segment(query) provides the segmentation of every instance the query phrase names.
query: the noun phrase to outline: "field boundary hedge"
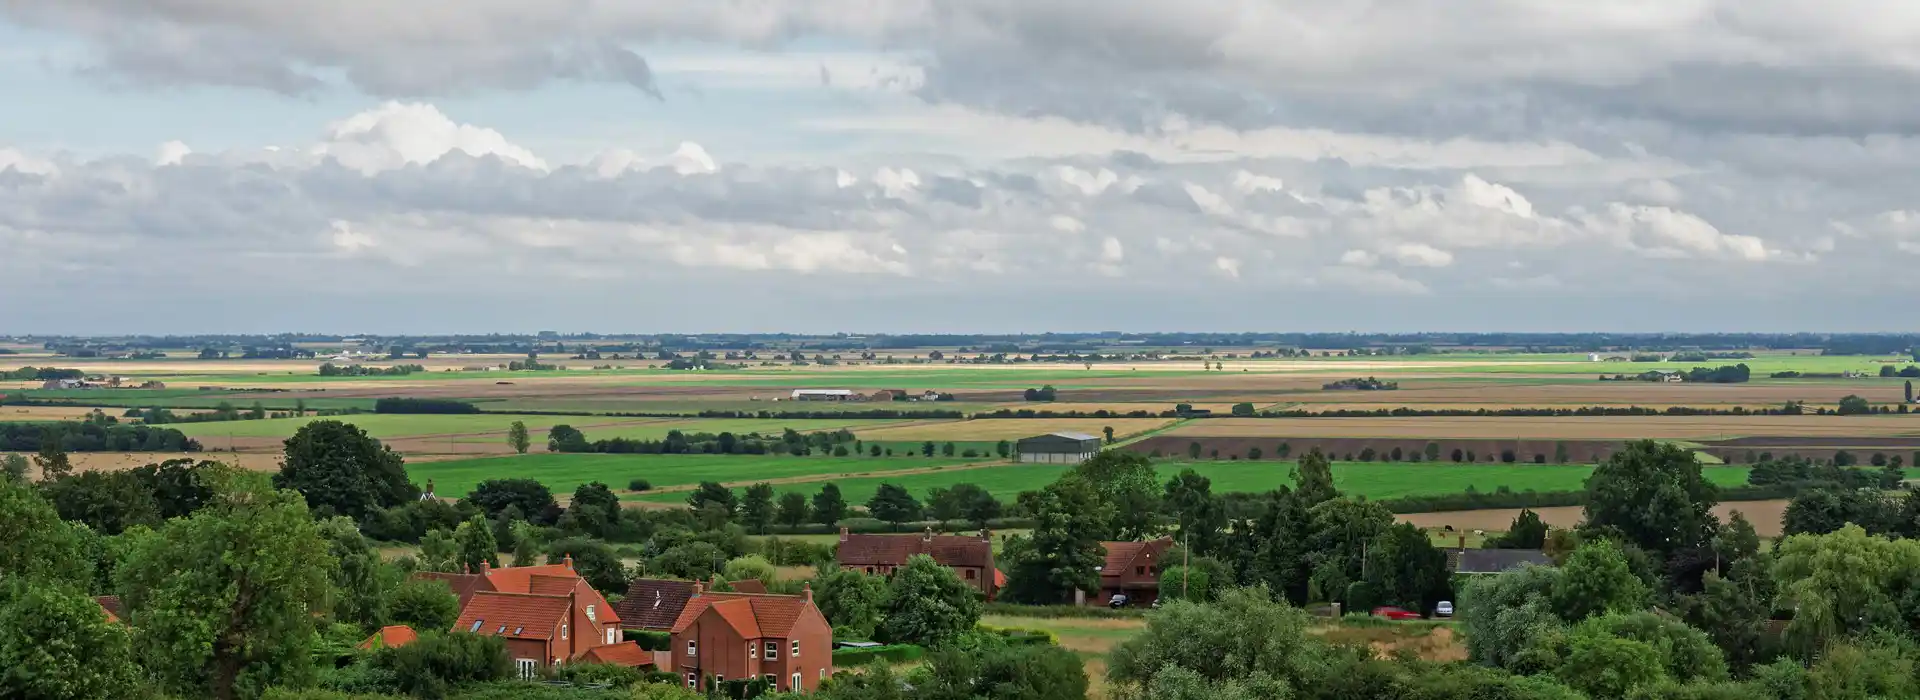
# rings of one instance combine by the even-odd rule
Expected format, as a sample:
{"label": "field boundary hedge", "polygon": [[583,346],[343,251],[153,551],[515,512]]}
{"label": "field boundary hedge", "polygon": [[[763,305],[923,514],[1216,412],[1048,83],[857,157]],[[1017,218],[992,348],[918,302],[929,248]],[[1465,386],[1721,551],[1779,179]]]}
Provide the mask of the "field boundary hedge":
{"label": "field boundary hedge", "polygon": [[1103,619],[1140,619],[1146,616],[1147,610],[1136,608],[1113,609],[1104,607],[1066,605],[1030,605],[1002,602],[989,602],[984,605],[983,614],[1046,619],[1074,618]]}
{"label": "field boundary hedge", "polygon": [[898,644],[866,648],[851,648],[835,649],[832,653],[832,660],[835,666],[861,666],[878,659],[898,664],[914,661],[924,657],[926,650],[921,646],[906,644]]}

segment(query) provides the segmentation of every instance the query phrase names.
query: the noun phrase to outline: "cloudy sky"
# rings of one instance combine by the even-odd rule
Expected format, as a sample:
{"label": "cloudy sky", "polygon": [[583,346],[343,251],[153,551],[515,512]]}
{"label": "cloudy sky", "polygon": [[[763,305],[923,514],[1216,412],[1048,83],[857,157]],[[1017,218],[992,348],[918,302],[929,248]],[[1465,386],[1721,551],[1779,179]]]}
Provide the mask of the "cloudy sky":
{"label": "cloudy sky", "polygon": [[1526,0],[742,0],[66,0],[0,5],[0,333],[577,331],[1512,330],[1913,330],[1920,268],[1920,4],[1862,0],[1613,0],[1599,4]]}

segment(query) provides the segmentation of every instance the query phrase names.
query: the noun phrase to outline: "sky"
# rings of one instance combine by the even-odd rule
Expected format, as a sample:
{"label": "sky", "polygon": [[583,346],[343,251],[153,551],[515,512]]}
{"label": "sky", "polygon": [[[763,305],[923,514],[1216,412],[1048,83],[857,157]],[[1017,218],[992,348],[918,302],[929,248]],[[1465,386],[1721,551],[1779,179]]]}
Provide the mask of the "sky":
{"label": "sky", "polygon": [[1425,331],[1913,331],[1920,261],[1920,4],[1862,0],[1615,0],[1597,4],[1522,0],[648,0],[65,0],[0,4],[0,334],[234,333],[659,332]]}

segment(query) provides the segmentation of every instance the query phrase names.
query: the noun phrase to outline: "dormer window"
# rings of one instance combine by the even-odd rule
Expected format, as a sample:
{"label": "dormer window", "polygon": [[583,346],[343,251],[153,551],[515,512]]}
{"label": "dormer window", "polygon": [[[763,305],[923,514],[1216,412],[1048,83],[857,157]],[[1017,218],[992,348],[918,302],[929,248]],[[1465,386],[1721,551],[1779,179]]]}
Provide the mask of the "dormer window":
{"label": "dormer window", "polygon": [[596,611],[594,605],[588,605],[585,609],[585,615],[590,621],[597,622]]}
{"label": "dormer window", "polygon": [[469,633],[477,633],[484,623],[484,619],[477,619],[472,624],[469,630]]}

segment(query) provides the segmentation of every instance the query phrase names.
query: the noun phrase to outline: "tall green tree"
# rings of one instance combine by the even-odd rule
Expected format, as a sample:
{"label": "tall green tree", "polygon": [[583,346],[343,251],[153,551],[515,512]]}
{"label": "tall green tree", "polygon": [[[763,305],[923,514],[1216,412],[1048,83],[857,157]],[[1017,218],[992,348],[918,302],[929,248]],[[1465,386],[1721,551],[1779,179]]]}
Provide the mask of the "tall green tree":
{"label": "tall green tree", "polygon": [[950,495],[959,504],[960,515],[976,528],[984,530],[990,521],[1002,516],[1003,504],[983,487],[972,483],[960,483],[950,488]]}
{"label": "tall green tree", "polygon": [[1096,489],[1077,473],[1069,472],[1041,491],[1021,494],[1023,509],[1034,518],[1034,529],[1028,537],[1013,539],[1003,557],[1008,577],[1005,595],[1016,601],[1039,604],[1057,604],[1069,601],[1075,589],[1092,595],[1099,590],[1099,567],[1105,562],[1105,551],[1101,544],[1104,527],[1111,517],[1106,511],[1112,506],[1100,498]]}
{"label": "tall green tree", "polygon": [[1211,481],[1191,468],[1186,468],[1167,482],[1162,502],[1165,512],[1174,519],[1179,531],[1178,536],[1183,544],[1193,551],[1211,554],[1219,551],[1223,544],[1227,519],[1224,504],[1219,497],[1211,493]]}
{"label": "tall green tree", "polygon": [[23,455],[9,453],[0,457],[0,478],[18,483],[26,483],[29,479],[30,461]]}
{"label": "tall green tree", "polygon": [[518,454],[526,454],[530,447],[530,436],[525,422],[516,420],[511,423],[507,436],[507,441],[510,447]]}
{"label": "tall green tree", "polygon": [[563,516],[560,524],[563,530],[603,538],[609,537],[618,531],[623,519],[623,510],[618,498],[605,483],[596,481],[577,487]]}
{"label": "tall green tree", "polygon": [[939,646],[953,641],[976,626],[983,609],[977,590],[963,581],[950,568],[940,565],[927,555],[915,555],[902,567],[896,570],[890,582],[888,608],[879,632],[886,642]]}
{"label": "tall green tree", "polygon": [[781,495],[778,501],[776,512],[776,521],[791,528],[797,528],[804,524],[808,521],[811,514],[806,496],[797,492],[788,492]]}
{"label": "tall green tree", "polygon": [[1716,531],[1717,521],[1710,509],[1717,503],[1718,489],[1703,477],[1700,463],[1692,451],[1675,445],[1648,440],[1632,442],[1597,467],[1586,483],[1585,528],[1617,532],[1630,544],[1663,557],[1677,550],[1702,545]]}
{"label": "tall green tree", "polygon": [[7,533],[0,537],[0,577],[63,583],[84,591],[94,577],[93,569],[84,553],[82,538],[75,528],[60,518],[55,508],[26,483],[0,480],[0,533]]}
{"label": "tall green tree", "polygon": [[1334,483],[1329,459],[1316,447],[1300,459],[1298,468],[1296,496],[1305,506],[1310,508],[1338,496],[1339,492]]}
{"label": "tall green tree", "polygon": [[1773,553],[1772,577],[1778,586],[1775,604],[1795,610],[1794,618],[1785,631],[1786,642],[1797,652],[1810,655],[1826,648],[1834,638],[1888,622],[1888,611],[1897,609],[1892,596],[1896,584],[1920,569],[1920,541],[1872,536],[1859,526],[1849,524],[1832,533],[1792,535],[1778,542]]}
{"label": "tall green tree", "polygon": [[903,486],[882,483],[866,505],[872,517],[889,523],[896,528],[901,524],[921,517],[922,506]]}
{"label": "tall green tree", "polygon": [[1519,549],[1540,549],[1544,547],[1549,528],[1535,511],[1523,509],[1516,516],[1505,533],[1488,541],[1485,545],[1490,548]]}
{"label": "tall green tree", "polygon": [[1103,532],[1106,539],[1129,541],[1147,539],[1160,533],[1159,515],[1162,486],[1149,458],[1136,452],[1119,450],[1105,450],[1075,466],[1073,472],[1090,484],[1109,507],[1105,509],[1112,519]]}
{"label": "tall green tree", "polygon": [[72,468],[70,457],[62,448],[61,441],[57,434],[50,432],[41,440],[41,448],[33,461],[40,470],[42,482],[55,482],[72,474]]}
{"label": "tall green tree", "polygon": [[602,541],[579,538],[566,538],[553,543],[548,547],[547,564],[560,564],[570,559],[575,572],[590,585],[602,593],[625,593],[629,580],[625,567],[610,545]]}
{"label": "tall green tree", "polygon": [[713,481],[702,481],[687,500],[689,508],[699,511],[711,505],[724,512],[730,520],[737,514],[738,506],[736,496],[732,489]]}
{"label": "tall green tree", "polygon": [[446,582],[433,579],[411,579],[402,581],[391,590],[386,603],[387,623],[407,625],[418,631],[450,629],[457,619],[460,611],[459,599],[452,591]]}
{"label": "tall green tree", "polygon": [[1569,621],[1577,621],[1609,612],[1624,613],[1642,610],[1649,604],[1649,591],[1645,583],[1630,570],[1626,556],[1619,546],[1607,539],[1594,539],[1580,545],[1562,567],[1562,575],[1556,583],[1552,593],[1552,601],[1556,614]]}
{"label": "tall green tree", "polygon": [[506,479],[492,479],[481,481],[465,499],[490,518],[496,518],[509,507],[516,507],[530,523],[552,525],[562,513],[550,488],[536,478],[510,478]]}
{"label": "tall green tree", "polygon": [[1426,611],[1449,594],[1449,575],[1446,555],[1434,546],[1424,530],[1409,523],[1399,523],[1377,537],[1367,552],[1362,579],[1377,603],[1397,606],[1416,611]]}
{"label": "tall green tree", "polygon": [[770,483],[762,482],[751,485],[745,490],[740,509],[741,524],[756,534],[765,534],[775,518],[774,499],[774,489]]}
{"label": "tall green tree", "polygon": [[1337,497],[1312,506],[1309,510],[1312,534],[1309,538],[1307,559],[1312,567],[1312,581],[1317,582],[1321,591],[1330,596],[1336,596],[1345,591],[1353,582],[1362,580],[1368,545],[1387,533],[1394,521],[1392,513],[1379,503]]}
{"label": "tall green tree", "polygon": [[316,614],[326,610],[330,575],[336,564],[300,493],[271,489],[253,479],[238,476],[227,483],[221,495],[193,515],[171,521],[151,536],[140,538],[121,567],[123,601],[137,635],[135,647],[148,670],[166,691],[185,696],[210,696],[225,700],[244,694],[256,695],[268,685],[298,685],[311,677]]}
{"label": "tall green tree", "polygon": [[943,487],[936,487],[929,490],[925,503],[927,517],[931,518],[938,522],[941,530],[946,530],[948,522],[960,518],[962,513],[961,504],[951,488]]}
{"label": "tall green tree", "polygon": [[454,532],[454,540],[457,551],[457,564],[462,570],[479,571],[483,564],[492,567],[500,567],[497,542],[494,537],[489,523],[481,516],[476,514],[473,518],[460,524]]}
{"label": "tall green tree", "polygon": [[376,511],[407,503],[418,493],[409,482],[402,458],[356,426],[332,420],[319,420],[302,426],[285,443],[285,461],[274,481],[275,487],[296,490],[306,497],[308,506],[321,513],[344,515],[361,522]]}
{"label": "tall green tree", "polygon": [[0,697],[70,699],[141,697],[141,672],[133,662],[129,630],[124,624],[110,623],[100,605],[80,591],[58,583],[31,583],[26,578],[0,580]]}
{"label": "tall green tree", "polygon": [[386,565],[353,522],[343,517],[334,517],[318,523],[318,532],[327,544],[329,553],[337,563],[330,573],[330,610],[335,621],[351,624],[365,631],[383,625],[387,617],[388,594],[400,582],[399,572]]}
{"label": "tall green tree", "polygon": [[815,522],[831,527],[837,524],[847,516],[848,507],[838,486],[832,483],[828,483],[812,498],[812,515]]}
{"label": "tall green tree", "polygon": [[871,638],[882,620],[888,604],[890,590],[886,579],[856,571],[836,570],[821,577],[815,591],[815,602],[834,630],[835,638],[862,640]]}

